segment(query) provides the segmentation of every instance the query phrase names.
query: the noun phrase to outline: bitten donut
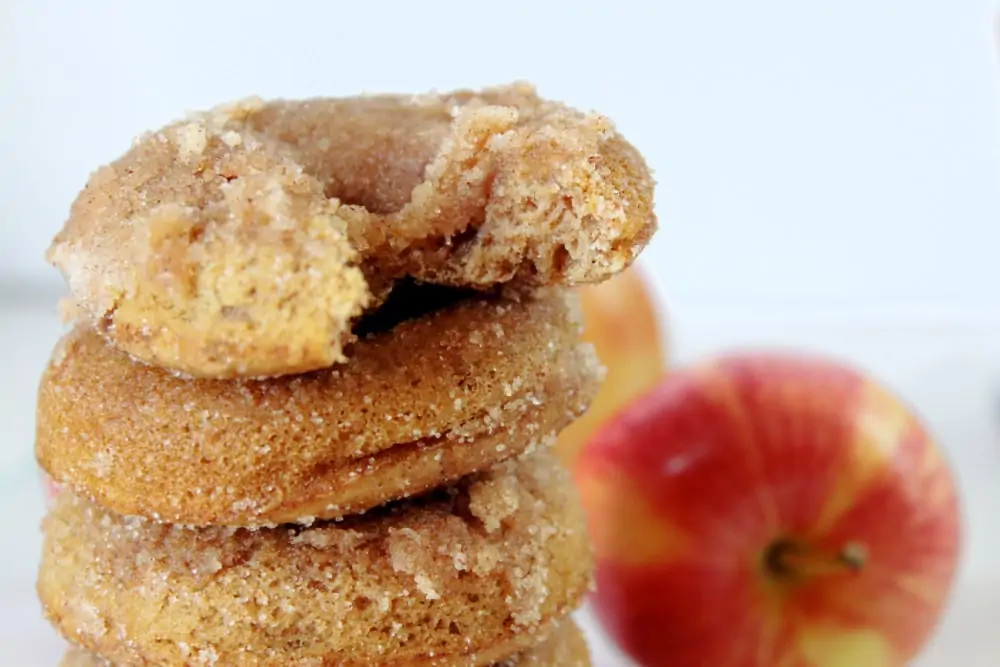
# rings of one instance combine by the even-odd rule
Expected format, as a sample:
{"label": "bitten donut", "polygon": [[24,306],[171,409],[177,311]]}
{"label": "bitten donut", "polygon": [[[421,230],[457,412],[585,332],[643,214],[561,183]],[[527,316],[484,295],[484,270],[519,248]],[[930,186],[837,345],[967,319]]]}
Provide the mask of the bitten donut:
{"label": "bitten donut", "polygon": [[[560,624],[547,640],[539,645],[500,662],[494,663],[494,667],[590,667],[589,653],[584,639],[578,627],[572,621],[568,620]],[[108,661],[88,651],[74,648],[67,651],[59,667],[117,667]]]}
{"label": "bitten donut", "polygon": [[[369,325],[384,330],[366,335],[347,350],[350,363],[309,374],[261,381],[190,380],[132,360],[85,326],[75,328],[61,341],[42,379],[37,401],[36,458],[53,480],[115,512],[188,525],[259,525],[309,521],[352,514],[443,484],[539,445],[547,446],[558,432],[586,409],[597,388],[600,369],[591,347],[579,341],[580,317],[576,295],[553,287],[526,297],[479,295],[464,298],[427,314],[419,314],[426,299],[439,306],[441,288],[397,292],[403,303],[390,300]],[[413,318],[397,323],[400,308]]]}
{"label": "bitten donut", "polygon": [[68,491],[62,492],[43,524],[44,546],[37,587],[47,619],[70,641],[123,667],[157,664],[210,664],[216,667],[284,667],[295,664],[328,667],[489,665],[541,643],[578,605],[591,584],[592,555],[575,491],[566,471],[549,451],[503,463],[423,496],[340,521],[260,530],[215,528],[191,529],[111,514]]}
{"label": "bitten donut", "polygon": [[357,316],[380,302],[401,276],[447,285],[488,288],[511,280],[528,286],[600,282],[630,264],[655,232],[652,177],[641,155],[602,117],[539,98],[531,86],[519,84],[491,89],[416,96],[382,95],[290,101],[246,100],[199,113],[141,137],[123,156],[96,171],[72,205],[69,217],[46,254],[67,280],[75,313],[134,358],[193,376],[216,378],[277,376],[316,370],[341,362]]}

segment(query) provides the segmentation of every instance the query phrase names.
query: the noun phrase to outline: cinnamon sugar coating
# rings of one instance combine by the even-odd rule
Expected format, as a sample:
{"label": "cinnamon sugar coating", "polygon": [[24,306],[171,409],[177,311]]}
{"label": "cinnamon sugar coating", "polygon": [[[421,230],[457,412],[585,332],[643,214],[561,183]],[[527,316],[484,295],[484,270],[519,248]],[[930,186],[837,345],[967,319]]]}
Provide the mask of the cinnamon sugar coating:
{"label": "cinnamon sugar coating", "polygon": [[597,388],[599,369],[591,346],[579,342],[580,321],[575,296],[558,288],[515,300],[509,295],[472,297],[365,337],[348,348],[349,363],[309,374],[258,381],[190,380],[132,360],[84,325],[70,331],[59,344],[43,376],[38,396],[36,455],[43,468],[56,481],[116,512],[189,525],[252,525],[302,522],[351,514],[443,484],[534,447],[549,445],[556,434],[586,409]]}
{"label": "cinnamon sugar coating", "polygon": [[654,234],[653,181],[644,160],[607,119],[540,98],[531,86],[517,84],[498,88],[418,96],[384,95],[290,101],[246,100],[197,114],[140,138],[128,152],[93,175],[73,205],[69,218],[49,249],[47,258],[65,274],[78,312],[113,343],[137,359],[197,377],[223,378],[277,376],[325,368],[342,361],[356,317],[382,300],[398,279],[407,276],[430,282],[486,289],[507,281],[529,286],[583,284],[602,280],[628,267]]}
{"label": "cinnamon sugar coating", "polygon": [[[570,620],[566,620],[541,644],[500,662],[494,663],[494,667],[590,667],[589,654],[586,643],[579,628]],[[115,667],[112,663],[90,652],[76,648],[71,648],[60,663],[60,667]]]}
{"label": "cinnamon sugar coating", "polygon": [[370,515],[304,527],[251,530],[230,528],[187,529],[111,514],[65,490],[44,522],[45,539],[37,589],[47,617],[74,644],[99,654],[121,667],[155,664],[257,667],[331,666],[489,665],[541,643],[576,606],[590,585],[591,554],[575,491],[567,473],[549,452],[502,464],[427,495],[374,510]]}

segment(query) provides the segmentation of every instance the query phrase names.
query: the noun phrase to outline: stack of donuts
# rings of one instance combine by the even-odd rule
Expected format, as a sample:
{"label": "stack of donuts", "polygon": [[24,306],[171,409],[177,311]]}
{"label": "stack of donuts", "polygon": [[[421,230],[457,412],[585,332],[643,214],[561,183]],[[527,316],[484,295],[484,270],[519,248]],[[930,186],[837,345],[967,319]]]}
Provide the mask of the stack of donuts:
{"label": "stack of donuts", "polygon": [[36,455],[59,490],[43,523],[44,543],[37,588],[48,621],[72,644],[64,665],[243,667],[589,665],[587,647],[571,617],[591,584],[590,548],[572,483],[550,449],[556,435],[587,409],[602,376],[592,348],[582,343],[573,286],[600,282],[627,268],[656,230],[652,179],[641,156],[606,119],[542,99],[525,83],[477,91],[300,100],[244,100],[196,114],[140,137],[124,155],[93,173],[47,253],[70,287],[64,308],[71,326],[54,351],[38,392]]}

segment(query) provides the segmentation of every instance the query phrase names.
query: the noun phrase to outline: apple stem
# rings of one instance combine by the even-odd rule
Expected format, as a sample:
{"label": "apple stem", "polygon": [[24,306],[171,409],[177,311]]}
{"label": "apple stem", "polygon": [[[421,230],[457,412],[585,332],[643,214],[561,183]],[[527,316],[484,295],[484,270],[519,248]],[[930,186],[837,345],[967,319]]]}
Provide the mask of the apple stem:
{"label": "apple stem", "polygon": [[783,578],[794,577],[805,577],[847,573],[859,573],[864,569],[867,559],[867,552],[863,545],[856,543],[849,543],[838,551],[833,553],[821,550],[810,549],[790,540],[778,540],[772,544],[765,555],[764,564],[766,568],[772,575]]}

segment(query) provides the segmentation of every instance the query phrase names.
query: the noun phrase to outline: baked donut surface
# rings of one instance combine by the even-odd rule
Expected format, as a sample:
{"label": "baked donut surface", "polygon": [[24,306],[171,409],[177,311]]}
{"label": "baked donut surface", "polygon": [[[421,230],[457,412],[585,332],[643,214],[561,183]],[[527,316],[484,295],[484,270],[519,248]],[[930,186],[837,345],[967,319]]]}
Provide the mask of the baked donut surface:
{"label": "baked donut surface", "polygon": [[[494,663],[494,667],[590,667],[589,654],[585,640],[578,627],[570,619],[561,623],[551,635],[541,644],[500,662]],[[91,652],[76,648],[72,648],[67,651],[59,667],[116,667],[115,665]]]}
{"label": "baked donut surface", "polygon": [[591,347],[578,339],[580,323],[575,295],[558,288],[518,300],[487,295],[464,298],[439,310],[404,321],[364,337],[349,348],[350,363],[310,374],[259,381],[191,380],[132,360],[85,326],[73,328],[59,344],[42,379],[37,404],[36,457],[53,480],[117,513],[188,525],[264,525],[340,517],[421,492],[536,447],[547,447],[560,430],[585,410],[596,391],[600,370]]}
{"label": "baked donut surface", "polygon": [[591,584],[591,554],[580,509],[568,473],[549,452],[506,462],[422,497],[379,508],[368,515],[304,527],[251,530],[218,528],[190,529],[112,514],[65,490],[43,523],[44,547],[37,588],[46,616],[69,641],[122,667],[181,664],[249,667],[409,665],[490,665],[538,645],[574,610]]}
{"label": "baked donut surface", "polygon": [[216,378],[280,376],[325,368],[343,361],[354,323],[364,311],[378,304],[401,278],[484,289],[509,281],[525,285],[573,285],[600,281],[627,267],[647,244],[657,225],[653,209],[653,179],[642,157],[604,117],[540,98],[530,85],[518,85],[415,96],[387,94],[292,101],[247,99],[196,114],[141,137],[124,155],[93,173],[46,254],[68,281],[74,311],[134,358],[193,376]]}

